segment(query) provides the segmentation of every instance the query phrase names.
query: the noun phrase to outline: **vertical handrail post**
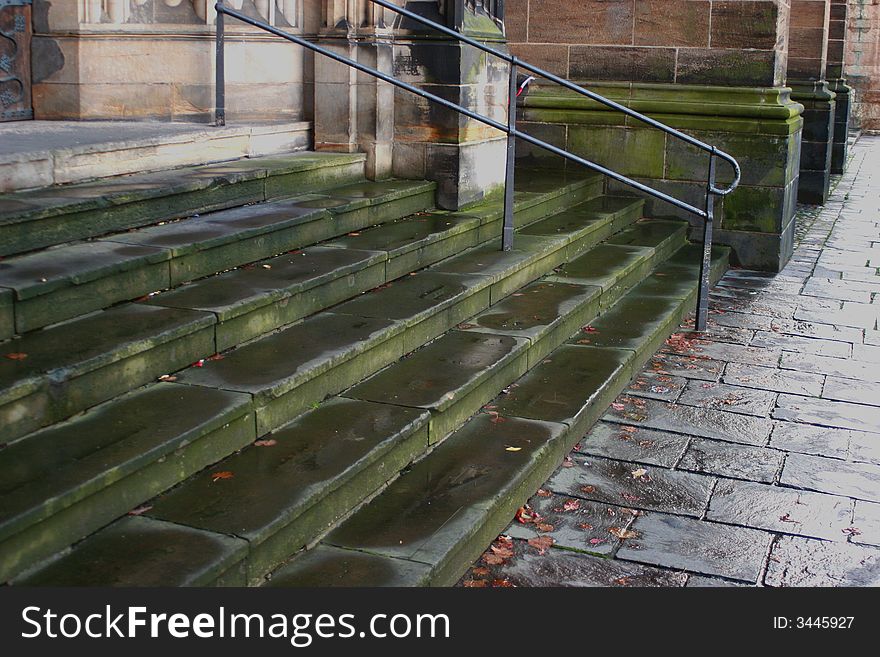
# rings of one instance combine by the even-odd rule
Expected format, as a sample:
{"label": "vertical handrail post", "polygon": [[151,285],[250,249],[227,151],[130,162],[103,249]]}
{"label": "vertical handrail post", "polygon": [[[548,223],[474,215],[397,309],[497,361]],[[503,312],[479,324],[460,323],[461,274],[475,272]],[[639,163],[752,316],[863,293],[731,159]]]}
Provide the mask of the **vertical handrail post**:
{"label": "vertical handrail post", "polygon": [[222,10],[223,8],[223,0],[217,0],[216,5],[216,62],[215,71],[216,75],[215,84],[216,99],[215,110],[215,125],[219,127],[226,125],[225,90],[225,16]]}
{"label": "vertical handrail post", "polygon": [[502,250],[507,251],[511,250],[513,245],[515,224],[514,219],[514,203],[515,161],[516,139],[517,85],[518,67],[515,56],[510,65],[509,79],[508,124],[506,163],[504,190],[504,212],[502,242]]}
{"label": "vertical handrail post", "polygon": [[705,216],[703,232],[703,251],[700,272],[696,322],[695,327],[698,332],[706,332],[708,321],[708,305],[713,233],[716,167],[715,158],[716,157],[714,146],[710,154],[705,206]]}

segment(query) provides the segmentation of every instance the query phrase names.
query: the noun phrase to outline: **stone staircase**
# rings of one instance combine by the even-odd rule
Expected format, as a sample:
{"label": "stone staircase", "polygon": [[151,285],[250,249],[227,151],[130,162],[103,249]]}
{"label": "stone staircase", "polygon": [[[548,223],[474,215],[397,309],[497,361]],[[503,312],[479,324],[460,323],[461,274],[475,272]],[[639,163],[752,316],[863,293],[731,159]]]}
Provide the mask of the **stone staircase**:
{"label": "stone staircase", "polygon": [[[0,580],[23,585],[440,585],[452,583],[483,550],[693,306],[701,249],[687,243],[685,222],[642,219],[642,200],[604,195],[601,176],[533,170],[517,176],[515,249],[500,251],[501,202],[487,202],[459,213],[433,210],[433,182],[363,180],[363,155],[301,153],[180,169],[0,196],[0,376]],[[715,278],[726,269],[727,252],[718,248],[713,261]]]}

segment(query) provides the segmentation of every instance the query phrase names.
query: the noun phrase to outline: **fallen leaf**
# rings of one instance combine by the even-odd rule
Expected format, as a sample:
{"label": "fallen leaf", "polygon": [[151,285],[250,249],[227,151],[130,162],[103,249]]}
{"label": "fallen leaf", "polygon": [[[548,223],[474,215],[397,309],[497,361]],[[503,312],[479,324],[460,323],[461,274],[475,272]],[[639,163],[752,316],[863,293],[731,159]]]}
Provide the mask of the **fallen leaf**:
{"label": "fallen leaf", "polygon": [[168,382],[172,382],[177,381],[178,376],[170,375],[163,375],[157,378],[160,381]]}
{"label": "fallen leaf", "polygon": [[536,494],[540,497],[551,497],[552,493],[551,492],[544,489],[539,489]]}
{"label": "fallen leaf", "polygon": [[539,550],[539,554],[543,555],[555,542],[553,538],[547,535],[531,538],[527,541],[529,545]]}
{"label": "fallen leaf", "polygon": [[483,559],[486,564],[495,566],[502,565],[506,560],[500,556],[491,553],[483,554]]}
{"label": "fallen leaf", "polygon": [[216,482],[220,480],[230,479],[234,477],[234,473],[227,471],[222,471],[218,472],[212,473],[211,477],[213,482]]}
{"label": "fallen leaf", "polygon": [[626,493],[621,493],[621,496],[626,500],[630,502],[637,502],[642,501],[640,497],[632,494]]}
{"label": "fallen leaf", "polygon": [[616,537],[620,539],[628,539],[635,538],[639,535],[635,532],[616,527],[612,527],[608,529],[609,533]]}
{"label": "fallen leaf", "polygon": [[590,544],[596,546],[594,545],[599,545],[604,543],[607,542],[603,539],[597,538],[593,538],[589,540]]}
{"label": "fallen leaf", "polygon": [[586,325],[588,326],[583,326],[581,330],[586,333],[598,333],[599,331],[594,327],[590,325]]}
{"label": "fallen leaf", "polygon": [[594,493],[596,489],[594,486],[590,485],[585,485],[580,488],[581,492],[582,492],[586,494],[590,494]]}
{"label": "fallen leaf", "polygon": [[495,579],[492,583],[492,587],[499,588],[508,588],[515,587],[515,585],[507,579]]}
{"label": "fallen leaf", "polygon": [[539,517],[529,505],[527,504],[518,509],[515,515],[515,520],[522,524],[529,524],[535,522]]}
{"label": "fallen leaf", "polygon": [[570,457],[566,457],[561,466],[566,468],[570,468],[575,466],[574,462]]}
{"label": "fallen leaf", "polygon": [[636,479],[644,476],[649,472],[644,468],[640,468],[633,470],[631,473],[632,477]]}
{"label": "fallen leaf", "polygon": [[473,575],[478,576],[485,576],[490,574],[490,569],[483,567],[474,567],[471,571]]}
{"label": "fallen leaf", "polygon": [[563,505],[563,511],[574,511],[580,509],[580,501],[575,499],[566,501]]}
{"label": "fallen leaf", "polygon": [[510,446],[505,448],[505,451],[510,452],[518,452],[522,450],[522,449],[523,448]]}
{"label": "fallen leaf", "polygon": [[487,586],[488,582],[485,580],[466,580],[463,584],[464,587],[471,588],[482,588]]}
{"label": "fallen leaf", "polygon": [[625,406],[624,404],[620,403],[612,403],[612,408],[617,411],[624,411],[626,407]]}
{"label": "fallen leaf", "polygon": [[24,360],[28,357],[28,353],[18,352],[6,353],[5,357],[10,360],[17,360],[19,361]]}
{"label": "fallen leaf", "polygon": [[129,511],[127,515],[132,516],[139,516],[147,512],[154,507],[151,505],[142,505],[138,507]]}
{"label": "fallen leaf", "polygon": [[254,442],[254,445],[260,447],[269,447],[277,445],[277,440],[273,439],[265,439],[263,440],[258,440]]}
{"label": "fallen leaf", "polygon": [[629,434],[634,434],[638,432],[638,428],[633,426],[628,425],[624,425],[626,426],[621,427],[621,430]]}
{"label": "fallen leaf", "polygon": [[538,523],[534,526],[540,531],[545,532],[551,532],[555,529],[554,525],[545,523]]}
{"label": "fallen leaf", "polygon": [[594,529],[593,525],[589,523],[580,523],[579,526],[582,530],[589,531]]}
{"label": "fallen leaf", "polygon": [[842,530],[842,533],[846,534],[850,536],[858,536],[862,534],[859,528],[853,527],[849,527]]}

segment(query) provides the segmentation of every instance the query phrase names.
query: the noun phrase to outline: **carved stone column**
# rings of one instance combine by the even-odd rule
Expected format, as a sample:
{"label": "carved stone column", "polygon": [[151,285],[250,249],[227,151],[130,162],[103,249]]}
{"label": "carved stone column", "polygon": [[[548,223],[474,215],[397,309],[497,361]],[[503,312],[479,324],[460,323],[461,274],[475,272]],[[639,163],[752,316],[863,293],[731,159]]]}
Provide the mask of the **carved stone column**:
{"label": "carved stone column", "polygon": [[[388,178],[392,172],[392,150],[394,118],[394,90],[392,86],[320,55],[315,55],[314,128],[316,150],[344,151],[349,152],[361,151],[367,153],[367,176],[373,179]],[[318,38],[319,44],[344,56],[386,73],[392,73],[392,52],[391,35],[380,9],[365,0],[323,0],[321,26]]]}

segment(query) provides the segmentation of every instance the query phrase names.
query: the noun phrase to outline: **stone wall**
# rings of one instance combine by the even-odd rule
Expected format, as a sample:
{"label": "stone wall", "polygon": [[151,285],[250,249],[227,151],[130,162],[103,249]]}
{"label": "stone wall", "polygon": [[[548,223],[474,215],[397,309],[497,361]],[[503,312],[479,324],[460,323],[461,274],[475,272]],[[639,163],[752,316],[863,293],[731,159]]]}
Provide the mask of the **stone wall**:
{"label": "stone wall", "polygon": [[853,112],[856,125],[863,130],[880,130],[880,3],[876,0],[850,0],[849,6],[848,41],[846,45],[846,77],[855,90]]}
{"label": "stone wall", "polygon": [[[572,3],[561,0],[507,0],[507,26],[511,49],[518,55],[731,153],[742,164],[743,178],[740,188],[718,205],[717,241],[733,246],[737,260],[745,266],[771,270],[780,269],[791,255],[799,171],[802,105],[791,101],[789,89],[783,86],[788,63],[789,0],[614,0]],[[535,135],[702,207],[709,156],[659,131],[547,84],[538,83],[522,104],[522,127]],[[649,200],[648,209],[654,216],[673,215],[691,219],[695,238],[699,234],[702,220],[662,202]],[[522,146],[519,156],[547,166],[560,166],[559,159],[531,147]],[[730,180],[730,172],[720,164],[719,180]]]}

